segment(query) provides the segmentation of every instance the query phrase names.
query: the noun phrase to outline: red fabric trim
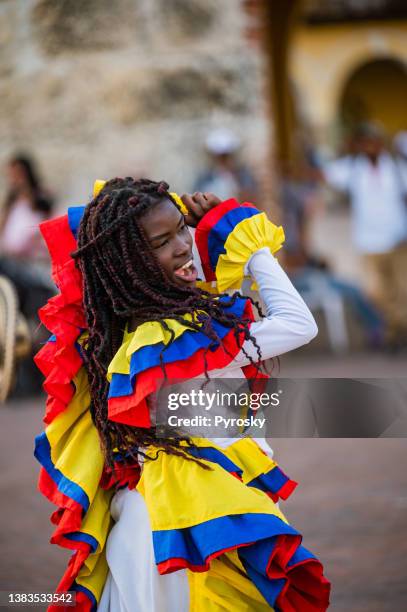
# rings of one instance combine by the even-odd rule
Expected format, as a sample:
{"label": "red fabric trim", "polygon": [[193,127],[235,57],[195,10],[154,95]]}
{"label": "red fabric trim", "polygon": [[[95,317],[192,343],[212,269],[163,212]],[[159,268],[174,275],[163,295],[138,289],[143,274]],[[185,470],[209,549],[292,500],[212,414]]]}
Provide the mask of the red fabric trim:
{"label": "red fabric trim", "polygon": [[80,570],[88,555],[83,550],[79,550],[72,555],[68,563],[67,569],[61,579],[61,580],[56,589],[56,592],[64,592],[69,591]]}
{"label": "red fabric trim", "polygon": [[112,488],[120,488],[126,486],[131,490],[135,488],[140,480],[141,470],[139,463],[135,463],[131,465],[125,465],[115,462],[113,470],[105,466],[100,482],[100,486],[105,490]]}
{"label": "red fabric trim", "polygon": [[46,377],[43,387],[48,396],[44,421],[49,424],[59,413],[63,411],[72,399],[74,392],[72,381],[82,365],[82,360],[75,345],[77,339],[86,325],[82,302],[83,298],[81,274],[70,254],[77,249],[77,243],[69,227],[68,216],[65,215],[40,224],[40,229],[48,248],[51,257],[52,267],[52,276],[59,289],[60,293],[49,300],[45,306],[40,309],[39,314],[40,319],[47,329],[56,336],[56,341],[48,343],[39,351],[35,358],[35,362]]}
{"label": "red fabric trim", "polygon": [[40,230],[49,251],[53,268],[53,274],[57,273],[59,268],[71,259],[71,253],[77,249],[76,239],[72,233],[69,224],[68,215],[66,214],[44,222],[39,225]]}
{"label": "red fabric trim", "polygon": [[227,552],[253,544],[253,542],[245,543],[246,544],[234,545],[229,547],[215,552],[208,556],[205,560],[205,565],[192,565],[190,562],[183,558],[173,558],[161,563],[157,564],[157,569],[161,575],[171,573],[180,569],[186,568],[195,572],[203,572],[209,570],[211,561],[216,558]]}
{"label": "red fabric trim", "polygon": [[65,539],[65,534],[77,531],[81,529],[82,515],[83,511],[82,506],[72,499],[66,496],[59,491],[56,485],[44,468],[41,468],[38,486],[39,490],[53,503],[59,508],[51,514],[51,522],[58,526],[53,533],[50,542],[74,550],[81,548],[84,543]]}
{"label": "red fabric trim", "polygon": [[280,488],[278,492],[277,492],[279,497],[284,500],[286,500],[292,493],[298,485],[299,484],[295,481],[290,479]]}
{"label": "red fabric trim", "polygon": [[226,213],[235,208],[242,206],[256,208],[253,204],[247,203],[240,204],[234,199],[230,199],[221,203],[206,213],[198,223],[195,234],[195,240],[200,257],[205,278],[207,282],[216,280],[215,270],[212,269],[210,262],[208,251],[208,237],[212,228]]}
{"label": "red fabric trim", "polygon": [[281,535],[277,537],[277,542],[272,554],[270,557],[266,570],[267,576],[270,578],[280,578],[286,576],[287,569],[286,567],[289,561],[301,543],[301,536],[285,535]]}
{"label": "red fabric trim", "polygon": [[[47,329],[56,336],[56,341],[47,343],[36,355],[35,362],[46,378],[43,386],[48,395],[44,419],[45,423],[51,423],[56,416],[67,408],[75,392],[73,380],[83,364],[76,342],[86,325],[83,305],[82,276],[70,254],[77,249],[76,240],[71,231],[67,215],[41,223],[40,229],[50,253],[52,265],[52,276],[59,290],[59,294],[51,298],[39,312],[40,319]],[[67,539],[66,534],[81,530],[83,508],[77,502],[61,493],[47,472],[41,468],[38,486],[40,491],[59,508],[51,516],[51,522],[57,526],[51,538],[50,542],[75,551],[57,588],[57,592],[65,592],[70,589],[91,549],[90,545],[85,542]],[[81,612],[90,612],[92,603],[84,592],[78,592],[74,609]],[[52,605],[48,608],[49,612],[60,612],[64,607]],[[72,606],[65,609],[72,610]]]}
{"label": "red fabric trim", "polygon": [[[324,612],[329,604],[330,583],[323,575],[322,565],[316,560],[305,560],[291,567],[286,567],[301,542],[301,536],[282,535],[277,537],[277,542],[266,568],[266,574],[271,579],[285,579],[285,584],[276,602],[276,607],[285,612]],[[209,571],[211,560],[229,551],[252,545],[252,542],[234,546],[218,551],[207,557],[204,565],[195,566],[183,558],[172,558],[157,565],[158,570],[160,574],[167,574],[185,568],[195,572]]]}
{"label": "red fabric trim", "polygon": [[[54,482],[43,467],[41,468],[38,486],[40,491],[53,503],[60,507],[51,515],[51,522],[57,526],[50,539],[50,543],[55,544],[68,549],[76,551],[69,561],[67,568],[57,588],[56,592],[65,592],[69,590],[78,573],[84,562],[91,552],[90,546],[85,542],[71,540],[65,537],[65,534],[80,530],[82,519],[82,507],[75,501],[61,493]],[[50,606],[47,610],[61,610],[61,606]],[[81,608],[75,607],[74,610],[81,610]],[[70,610],[74,609],[70,606]]]}
{"label": "red fabric trim", "polygon": [[306,612],[325,612],[329,605],[330,585],[329,581],[323,576],[323,569],[321,564],[316,560],[311,559],[300,563],[287,569],[286,582],[276,602],[276,606],[284,612],[296,612],[299,610]]}
{"label": "red fabric trim", "polygon": [[[75,606],[60,606],[52,605],[47,608],[47,612],[91,612],[93,603],[86,594],[82,591],[76,591],[76,602]],[[61,592],[66,592],[64,591],[58,591]]]}

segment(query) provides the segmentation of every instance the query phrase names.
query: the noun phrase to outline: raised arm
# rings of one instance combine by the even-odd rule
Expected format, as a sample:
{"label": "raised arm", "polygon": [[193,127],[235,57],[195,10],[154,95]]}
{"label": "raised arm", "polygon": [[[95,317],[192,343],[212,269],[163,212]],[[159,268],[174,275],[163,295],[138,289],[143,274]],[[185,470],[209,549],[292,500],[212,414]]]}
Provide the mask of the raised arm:
{"label": "raised arm", "polygon": [[[260,348],[264,360],[294,349],[308,342],[314,338],[318,330],[314,319],[308,308],[273,254],[281,248],[284,238],[284,231],[269,221],[266,215],[250,204],[239,205],[236,201],[230,200],[221,203],[204,214],[196,227],[195,237],[206,281],[216,280],[219,291],[240,288],[244,277],[251,276],[255,282],[266,308],[266,315],[262,320],[252,323],[251,332]],[[258,355],[256,348],[251,341],[247,341],[236,359],[240,366],[250,362],[244,352],[257,361]]]}
{"label": "raised arm", "polygon": [[[266,307],[266,316],[259,321],[252,323],[250,330],[260,348],[263,360],[274,357],[299,347],[310,342],[317,335],[318,329],[312,314],[275,257],[271,254],[268,247],[264,247],[252,255],[246,267],[252,278],[256,281],[260,295]],[[251,341],[246,341],[244,345],[245,352],[241,350],[236,359],[240,366],[250,362],[244,352],[248,353],[253,359],[257,360],[258,356],[256,348]]]}

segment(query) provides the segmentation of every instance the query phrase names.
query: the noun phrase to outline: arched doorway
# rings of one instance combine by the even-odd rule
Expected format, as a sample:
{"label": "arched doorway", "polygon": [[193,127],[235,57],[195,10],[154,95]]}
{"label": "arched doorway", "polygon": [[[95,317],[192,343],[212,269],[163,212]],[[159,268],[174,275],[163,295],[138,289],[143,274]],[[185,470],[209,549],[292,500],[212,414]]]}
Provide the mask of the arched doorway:
{"label": "arched doorway", "polygon": [[390,58],[380,58],[365,63],[357,68],[349,77],[343,89],[339,105],[339,111],[341,122],[344,127],[350,127],[362,121],[376,120],[382,123],[389,134],[393,134],[407,127],[407,113],[406,109],[407,91],[407,70],[405,65],[396,59]]}

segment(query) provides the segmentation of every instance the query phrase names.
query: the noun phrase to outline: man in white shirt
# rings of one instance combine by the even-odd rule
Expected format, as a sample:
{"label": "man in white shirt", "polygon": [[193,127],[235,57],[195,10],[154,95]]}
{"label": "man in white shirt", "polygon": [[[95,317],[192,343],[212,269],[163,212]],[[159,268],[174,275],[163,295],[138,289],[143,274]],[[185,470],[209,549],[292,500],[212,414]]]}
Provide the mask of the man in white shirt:
{"label": "man in white shirt", "polygon": [[356,154],[347,156],[326,164],[323,170],[325,180],[333,188],[347,193],[351,204],[352,229],[354,244],[363,257],[374,284],[372,295],[386,318],[389,343],[407,343],[407,284],[404,279],[407,266],[407,164],[400,158],[395,158],[385,149],[383,136],[380,128],[373,124],[364,124],[357,130],[355,140]]}

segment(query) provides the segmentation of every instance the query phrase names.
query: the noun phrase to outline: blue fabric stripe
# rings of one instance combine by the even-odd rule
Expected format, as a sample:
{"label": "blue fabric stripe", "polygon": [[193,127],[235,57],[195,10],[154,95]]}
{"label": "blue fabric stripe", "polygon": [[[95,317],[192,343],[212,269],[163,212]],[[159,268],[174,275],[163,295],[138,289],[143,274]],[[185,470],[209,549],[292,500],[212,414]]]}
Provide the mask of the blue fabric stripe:
{"label": "blue fabric stripe", "polygon": [[[145,346],[133,353],[130,360],[130,375],[113,373],[109,389],[108,398],[120,397],[132,394],[134,389],[134,382],[137,375],[150,368],[160,365],[160,353],[167,346],[163,343],[153,344],[154,345]],[[208,347],[211,341],[204,333],[193,330],[187,330],[173,342],[169,344],[163,354],[163,360],[164,364],[187,360],[199,350]],[[240,319],[243,315],[247,299],[243,298],[238,298],[233,306],[224,308],[226,313],[232,313]],[[224,326],[216,321],[212,321],[213,328],[220,338],[223,339],[231,329]],[[221,302],[230,299],[227,295],[226,298],[221,298]],[[217,345],[213,347],[214,351],[219,346]]]}
{"label": "blue fabric stripe", "polygon": [[[274,607],[276,600],[285,584],[286,579],[272,579],[268,578],[266,573],[268,562],[276,544],[277,538],[275,538],[274,544],[270,539],[257,542],[252,546],[244,547],[238,551],[239,556],[249,577],[271,606]],[[300,545],[295,552],[287,565],[289,567],[297,563],[315,558],[312,554]]]}
{"label": "blue fabric stripe", "polygon": [[75,238],[77,237],[77,232],[86,207],[87,206],[76,206],[68,208],[68,222],[71,230]]}
{"label": "blue fabric stripe", "polygon": [[82,532],[73,532],[71,533],[65,534],[65,537],[70,540],[75,541],[84,542],[90,545],[92,553],[93,552],[95,552],[98,546],[98,542],[94,537],[89,534]]}
{"label": "blue fabric stripe", "polygon": [[315,555],[314,555],[307,549],[303,546],[299,546],[292,557],[291,558],[287,565],[287,567],[291,567],[297,564],[307,560],[311,560],[316,559]]}
{"label": "blue fabric stripe", "polygon": [[130,376],[126,374],[113,373],[111,381],[109,387],[109,391],[108,398],[119,397],[130,395],[133,393],[133,388]]}
{"label": "blue fabric stripe", "polygon": [[224,245],[229,235],[238,223],[247,218],[260,214],[261,211],[255,208],[249,207],[238,207],[227,212],[210,230],[208,238],[208,253],[212,269],[215,271],[218,260],[220,255],[226,252]]}
{"label": "blue fabric stripe", "polygon": [[51,457],[51,448],[45,432],[36,437],[34,455],[44,468],[52,479],[56,484],[59,491],[72,499],[82,506],[85,513],[89,507],[89,498],[85,491],[78,485],[64,476],[62,472],[54,467]]}
{"label": "blue fabric stripe", "polygon": [[163,530],[153,532],[153,541],[156,563],[158,564],[173,558],[184,558],[194,565],[204,565],[207,558],[218,551],[264,539],[269,539],[282,534],[291,535],[299,535],[297,531],[277,517],[273,515],[255,513],[227,516],[210,520],[188,528],[173,530]]}
{"label": "blue fabric stripe", "polygon": [[265,598],[270,605],[274,607],[275,602],[285,583],[285,579],[269,579],[266,572],[269,560],[273,552],[277,542],[277,536],[263,541],[257,542],[252,546],[239,550],[239,557],[243,563],[246,571],[255,585]]}
{"label": "blue fabric stripe", "polygon": [[220,451],[214,448],[210,447],[188,447],[188,453],[198,458],[201,458],[218,464],[227,471],[231,473],[236,473],[242,475],[243,471],[234,463]]}
{"label": "blue fabric stripe", "polygon": [[77,592],[80,591],[84,593],[88,598],[91,602],[92,607],[91,608],[91,612],[96,612],[98,603],[94,595],[89,589],[84,586],[74,582],[71,588],[72,590]]}
{"label": "blue fabric stripe", "polygon": [[281,488],[289,479],[281,470],[281,469],[276,466],[270,471],[264,474],[262,474],[258,477],[247,483],[247,486],[253,487],[259,489],[263,491],[270,491],[276,494]]}
{"label": "blue fabric stripe", "polygon": [[[276,612],[281,612],[280,608],[275,605],[275,602],[285,586],[286,578],[270,579],[262,575],[262,573],[258,571],[247,563],[243,558],[240,559],[249,578],[267,602],[274,610]],[[240,549],[238,553],[240,558],[244,549]]]}

